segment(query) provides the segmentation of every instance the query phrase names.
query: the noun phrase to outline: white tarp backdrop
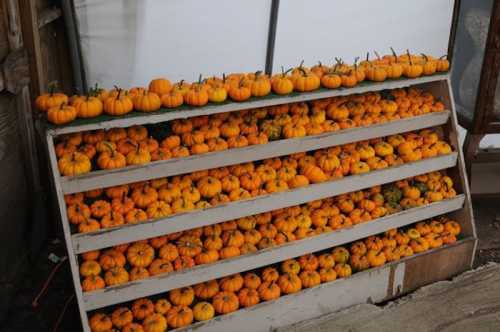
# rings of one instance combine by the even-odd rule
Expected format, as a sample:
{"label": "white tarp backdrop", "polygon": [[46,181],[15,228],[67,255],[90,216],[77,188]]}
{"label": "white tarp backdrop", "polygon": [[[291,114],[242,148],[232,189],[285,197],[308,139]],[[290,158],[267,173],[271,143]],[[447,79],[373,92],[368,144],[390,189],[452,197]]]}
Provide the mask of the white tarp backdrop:
{"label": "white tarp backdrop", "polygon": [[87,81],[90,86],[97,82],[106,88],[116,84],[126,87],[138,85],[146,85],[154,77],[165,76],[174,81],[183,79],[191,81],[197,80],[200,73],[206,76],[228,72],[263,70],[265,66],[266,49],[271,0],[236,1],[232,0],[213,0],[209,1],[189,0],[75,0],[75,6],[78,22]]}
{"label": "white tarp backdrop", "polygon": [[414,52],[421,52],[438,56],[447,54],[449,37],[454,5],[454,0],[426,0],[412,1],[390,0],[377,1],[363,0],[310,0],[306,2],[301,0],[286,0],[280,2],[275,54],[273,67],[276,71],[282,64],[286,67],[296,66],[303,58],[308,65],[321,61],[327,64],[332,64],[336,56],[352,64],[355,57],[365,57],[369,50],[374,57],[373,51],[388,53],[391,46],[398,52],[402,52],[409,48]]}
{"label": "white tarp backdrop", "polygon": [[[166,76],[173,81],[183,79],[196,80],[200,72],[207,76],[224,72],[253,71],[264,69],[271,3],[271,0],[234,1],[230,0],[74,0],[77,16],[87,81],[90,86],[97,82],[104,87],[110,87],[116,84],[126,87],[145,85],[154,77]],[[288,67],[296,65],[303,59],[310,65],[320,60],[330,64],[335,56],[341,57],[350,62],[357,56],[363,56],[368,51],[388,52],[390,45],[400,52],[410,47],[414,52],[425,52],[435,55],[444,55],[447,51],[454,0],[427,0],[413,1],[385,0],[376,2],[369,0],[285,0],[280,2],[274,64],[274,71],[278,71],[281,65]]]}

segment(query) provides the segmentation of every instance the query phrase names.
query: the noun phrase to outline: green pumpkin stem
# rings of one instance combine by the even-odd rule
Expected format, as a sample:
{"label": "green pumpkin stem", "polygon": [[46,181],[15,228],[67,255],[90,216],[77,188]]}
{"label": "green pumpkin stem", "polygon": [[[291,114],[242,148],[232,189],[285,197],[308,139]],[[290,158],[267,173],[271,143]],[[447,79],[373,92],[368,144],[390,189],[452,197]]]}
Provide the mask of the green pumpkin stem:
{"label": "green pumpkin stem", "polygon": [[50,96],[53,96],[58,86],[58,82],[56,81],[51,81],[48,85],[49,92]]}
{"label": "green pumpkin stem", "polygon": [[284,67],[282,65],[281,67],[282,73],[282,77],[285,77],[292,69],[293,68],[289,68],[289,69],[285,71]]}
{"label": "green pumpkin stem", "polygon": [[98,83],[96,82],[94,86],[95,87],[90,88],[88,94],[88,96],[92,96],[97,97],[99,93],[100,88],[98,87]]}

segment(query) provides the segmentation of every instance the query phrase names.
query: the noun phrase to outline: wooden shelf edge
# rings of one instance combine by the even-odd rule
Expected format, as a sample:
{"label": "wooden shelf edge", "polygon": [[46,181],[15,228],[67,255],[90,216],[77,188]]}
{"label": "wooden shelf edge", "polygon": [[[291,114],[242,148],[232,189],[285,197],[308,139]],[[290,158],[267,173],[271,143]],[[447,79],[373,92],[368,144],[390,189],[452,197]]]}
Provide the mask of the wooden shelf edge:
{"label": "wooden shelf edge", "polygon": [[228,102],[221,105],[217,105],[211,104],[206,106],[188,109],[157,112],[150,114],[143,114],[136,112],[132,116],[118,117],[102,121],[97,120],[90,123],[76,124],[71,124],[59,127],[54,127],[47,129],[48,136],[54,136],[90,130],[115,128],[120,127],[128,127],[134,125],[151,124],[179,119],[241,110],[255,108],[265,107],[289,103],[300,102],[318,99],[377,91],[407,87],[417,85],[449,79],[449,73],[421,77],[414,79],[407,79],[389,80],[381,83],[367,82],[352,88],[343,88],[331,90],[323,89],[316,91],[304,93],[297,93],[290,96],[272,96],[261,98],[257,98],[244,102]]}
{"label": "wooden shelf edge", "polygon": [[360,175],[350,176],[336,180],[278,193],[261,196],[246,200],[232,202],[206,209],[185,213],[178,214],[162,219],[131,225],[101,230],[93,233],[79,233],[72,235],[73,250],[76,254],[162,235],[214,224],[247,216],[305,203],[311,201],[330,197],[404,179],[413,176],[449,168],[455,166],[457,162],[457,151],[450,154],[432,158],[375,171]]}
{"label": "wooden shelf edge", "polygon": [[366,127],[355,128],[301,138],[287,139],[275,141],[262,145],[257,145],[240,148],[231,149],[224,151],[154,162],[139,166],[131,166],[114,170],[101,170],[74,177],[61,177],[61,186],[64,193],[68,194],[152,179],[183,174],[191,172],[270,158],[329,147],[380,137],[442,125],[448,122],[451,111],[443,111]]}
{"label": "wooden shelf edge", "polygon": [[231,259],[222,260],[212,264],[203,265],[190,269],[137,281],[114,287],[110,287],[103,290],[83,294],[83,300],[85,304],[86,310],[92,310],[127,301],[168,291],[174,289],[210,280],[272,264],[305,254],[319,251],[348,243],[395,228],[403,227],[416,222],[461,209],[465,200],[465,195],[462,194],[452,199],[434,203],[428,205],[407,210],[366,223],[357,225],[347,229],[343,229],[300,240]]}

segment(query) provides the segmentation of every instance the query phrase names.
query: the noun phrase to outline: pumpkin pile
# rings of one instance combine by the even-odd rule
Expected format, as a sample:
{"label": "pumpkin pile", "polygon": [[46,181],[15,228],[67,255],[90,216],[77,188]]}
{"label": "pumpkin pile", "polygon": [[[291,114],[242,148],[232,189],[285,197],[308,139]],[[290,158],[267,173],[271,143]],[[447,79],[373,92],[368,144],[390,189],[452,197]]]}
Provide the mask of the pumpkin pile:
{"label": "pumpkin pile", "polygon": [[449,144],[441,140],[436,132],[428,128],[417,133],[408,133],[349,144],[277,158],[194,172],[189,174],[118,186],[65,196],[69,221],[77,227],[79,232],[88,232],[165,217],[172,214],[207,208],[211,206],[287,190],[341,178],[348,175],[356,175],[440,155],[449,154],[452,150]]}
{"label": "pumpkin pile", "polygon": [[243,111],[217,114],[173,121],[156,125],[149,130],[144,126],[134,126],[127,128],[117,128],[106,131],[102,130],[92,131],[61,136],[56,143],[56,154],[59,159],[59,167],[62,175],[67,176],[83,174],[95,169],[111,169],[163,160],[260,144],[265,144],[270,140],[287,139],[321,134],[356,127],[372,125],[444,110],[444,105],[435,99],[432,94],[414,88],[393,90],[388,93],[375,93],[329,98],[308,103],[296,103]]}
{"label": "pumpkin pile", "polygon": [[317,201],[212,225],[117,246],[100,251],[87,252],[81,255],[80,272],[83,280],[81,288],[85,291],[90,291],[127,282],[167,273],[238,256],[301,239],[337,230],[373,220],[402,210],[424,205],[445,198],[450,198],[456,195],[451,178],[440,172],[433,172],[393,183]]}
{"label": "pumpkin pile", "polygon": [[139,299],[129,304],[110,309],[108,313],[100,312],[92,314],[89,321],[92,332],[104,332],[114,328],[121,331],[139,331],[150,332],[185,327],[196,321],[207,321],[218,315],[222,315],[237,311],[238,309],[251,307],[261,302],[271,301],[283,296],[299,292],[303,289],[309,288],[341,278],[347,278],[353,273],[380,266],[384,264],[456,242],[461,230],[459,223],[446,217],[441,217],[433,220],[417,223],[412,227],[400,230],[392,229],[377,236],[372,236],[350,244],[317,253],[305,255],[257,270],[237,274],[170,291],[166,294],[148,298]]}
{"label": "pumpkin pile", "polygon": [[202,80],[201,74],[197,83],[188,83],[183,81],[173,84],[166,78],[158,78],[151,81],[147,89],[143,87],[136,87],[126,90],[117,87],[109,91],[96,87],[85,96],[76,96],[69,97],[61,93],[55,93],[53,86],[49,93],[38,96],[35,103],[38,110],[47,113],[48,121],[59,126],[77,119],[97,117],[103,113],[114,116],[121,116],[133,111],[142,112],[153,112],[165,108],[176,108],[184,104],[194,107],[204,106],[208,103],[222,103],[229,99],[235,102],[242,102],[252,97],[257,98],[266,96],[270,94],[285,95],[295,92],[309,92],[320,88],[333,89],[342,87],[351,88],[364,81],[382,82],[388,79],[413,78],[449,70],[449,63],[447,59],[423,55],[411,55],[409,53],[401,55],[388,55],[371,60],[367,57],[365,61],[348,65],[339,59],[331,66],[319,64],[310,68],[306,67],[302,63],[297,67],[269,77],[261,72],[249,73],[235,73]]}

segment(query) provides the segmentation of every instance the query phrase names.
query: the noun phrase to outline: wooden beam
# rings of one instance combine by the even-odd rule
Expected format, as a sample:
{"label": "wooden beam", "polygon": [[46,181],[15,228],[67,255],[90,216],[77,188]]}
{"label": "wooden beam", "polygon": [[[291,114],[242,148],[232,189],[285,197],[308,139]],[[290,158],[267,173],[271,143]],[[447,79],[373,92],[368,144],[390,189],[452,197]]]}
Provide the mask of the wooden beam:
{"label": "wooden beam", "polygon": [[451,64],[451,62],[453,58],[453,56],[457,30],[460,14],[461,0],[455,0],[454,5],[452,19],[450,32],[448,46],[448,50],[447,57]]}
{"label": "wooden beam", "polygon": [[23,38],[23,43],[28,53],[28,57],[30,61],[30,68],[32,81],[31,82],[31,92],[34,97],[45,91],[46,80],[42,70],[43,66],[38,23],[38,16],[34,0],[18,0],[21,18]]}
{"label": "wooden beam", "polygon": [[23,45],[23,40],[22,35],[20,18],[19,14],[19,8],[17,0],[6,0],[6,4],[8,27],[8,33],[9,45],[11,50],[15,50],[20,49]]}
{"label": "wooden beam", "polygon": [[23,49],[19,49],[9,53],[6,58],[4,62],[0,66],[0,91],[5,90],[13,94],[17,94],[21,91],[23,86],[27,85],[30,81],[28,61],[26,51]]}
{"label": "wooden beam", "polygon": [[[27,41],[26,37],[22,35],[23,31],[23,25],[27,19],[31,20],[29,14],[26,10],[26,5],[33,9],[34,7],[34,2],[30,0],[6,0],[6,6],[8,14],[9,34],[9,46],[11,52],[4,63],[4,69],[8,67],[7,71],[3,70],[4,85],[7,90],[16,95],[16,103],[19,122],[18,123],[20,136],[20,142],[25,161],[24,165],[30,192],[34,195],[40,190],[40,178],[38,168],[39,165],[32,114],[30,92],[28,84],[30,82],[26,78],[26,65],[23,65],[23,57],[26,58],[26,53],[25,46]],[[39,46],[38,29],[36,29],[37,35],[27,34],[29,38],[37,37],[36,40]]]}
{"label": "wooden beam", "polygon": [[38,29],[42,29],[45,26],[60,18],[62,16],[62,12],[60,8],[54,7],[55,8],[51,8],[45,9],[39,13],[38,18]]}
{"label": "wooden beam", "polygon": [[484,56],[475,108],[473,127],[469,131],[473,134],[483,134],[488,133],[487,129],[494,111],[494,105],[498,76],[500,72],[500,56],[498,53],[500,46],[500,40],[498,37],[498,32],[500,28],[500,1],[494,1],[493,7],[491,12],[491,16]]}

